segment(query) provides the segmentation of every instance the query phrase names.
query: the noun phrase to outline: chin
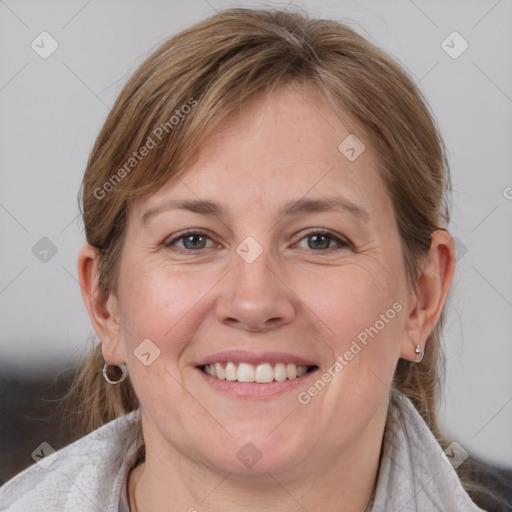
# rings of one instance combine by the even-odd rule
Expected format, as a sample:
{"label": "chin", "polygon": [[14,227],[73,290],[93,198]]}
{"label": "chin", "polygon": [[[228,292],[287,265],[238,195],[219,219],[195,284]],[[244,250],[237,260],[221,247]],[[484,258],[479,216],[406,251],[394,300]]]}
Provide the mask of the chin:
{"label": "chin", "polygon": [[[291,469],[304,460],[305,451],[298,439],[297,430],[289,434],[284,430],[278,435],[274,432],[269,434],[277,423],[273,422],[273,428],[254,428],[254,423],[251,431],[245,431],[243,435],[236,435],[228,452],[218,455],[222,458],[218,461],[224,466],[223,470],[244,477],[248,476],[253,477],[260,476],[265,477],[264,480],[268,479],[268,473],[275,474],[284,472]],[[309,439],[304,434],[301,439]]]}

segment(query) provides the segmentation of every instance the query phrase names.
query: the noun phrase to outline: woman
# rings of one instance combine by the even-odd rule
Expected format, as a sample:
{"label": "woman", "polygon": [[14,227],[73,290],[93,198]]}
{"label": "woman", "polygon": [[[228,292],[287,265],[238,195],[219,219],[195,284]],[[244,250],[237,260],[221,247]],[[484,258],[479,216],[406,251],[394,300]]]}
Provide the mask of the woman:
{"label": "woman", "polygon": [[[216,510],[478,511],[442,449],[447,443],[440,432],[436,407],[439,390],[438,367],[445,302],[455,268],[454,242],[447,231],[447,169],[441,141],[428,109],[413,82],[394,61],[343,24],[280,11],[232,9],[219,13],[167,41],[146,60],[121,92],[92,150],[83,181],[82,204],[87,243],[79,254],[78,269],[84,301],[99,339],[76,380],[75,389],[82,397],[86,436],[16,476],[0,490],[1,510],[92,510],[113,511]],[[461,456],[453,446],[449,458]]]}

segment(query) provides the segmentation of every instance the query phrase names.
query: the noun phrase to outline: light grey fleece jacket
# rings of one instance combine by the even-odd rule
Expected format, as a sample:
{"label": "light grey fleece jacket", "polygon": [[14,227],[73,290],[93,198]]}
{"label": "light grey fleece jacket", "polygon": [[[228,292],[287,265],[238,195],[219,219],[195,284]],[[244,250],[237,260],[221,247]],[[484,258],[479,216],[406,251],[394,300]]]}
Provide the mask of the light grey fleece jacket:
{"label": "light grey fleece jacket", "polygon": [[[31,466],[0,487],[0,511],[19,512],[129,512],[126,490],[127,475],[135,460],[135,423],[140,411],[135,411],[109,423]],[[403,394],[393,391],[384,434],[384,447],[374,499],[365,512],[476,512],[482,510],[473,503],[462,487],[457,475],[427,426],[410,401]]]}

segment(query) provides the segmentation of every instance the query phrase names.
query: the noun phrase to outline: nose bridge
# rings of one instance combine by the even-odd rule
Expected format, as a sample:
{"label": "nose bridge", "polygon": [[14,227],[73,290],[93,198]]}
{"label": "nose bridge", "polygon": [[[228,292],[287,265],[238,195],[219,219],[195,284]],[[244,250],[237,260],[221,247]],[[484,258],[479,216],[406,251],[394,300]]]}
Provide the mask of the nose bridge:
{"label": "nose bridge", "polygon": [[235,287],[233,291],[240,297],[244,297],[248,298],[252,297],[256,300],[268,293],[272,295],[275,287],[273,282],[276,278],[276,271],[271,269],[276,267],[275,261],[273,264],[273,256],[269,250],[258,252],[250,243],[242,243],[237,249],[237,253],[233,260],[233,274]]}
{"label": "nose bridge", "polygon": [[272,251],[263,248],[254,238],[249,237],[243,241],[238,246],[232,260],[232,267],[217,303],[216,314],[219,321],[239,328],[253,331],[258,330],[264,331],[290,322],[293,318],[295,310],[291,291],[285,284],[279,273],[279,265]]}

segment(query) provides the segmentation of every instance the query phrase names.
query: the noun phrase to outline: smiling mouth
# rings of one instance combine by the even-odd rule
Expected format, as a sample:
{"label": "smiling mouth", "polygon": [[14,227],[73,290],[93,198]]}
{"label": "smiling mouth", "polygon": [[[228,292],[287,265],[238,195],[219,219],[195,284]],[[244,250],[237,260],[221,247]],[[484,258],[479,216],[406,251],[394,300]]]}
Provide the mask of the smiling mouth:
{"label": "smiling mouth", "polygon": [[314,371],[318,368],[316,365],[309,366],[297,365],[293,363],[264,363],[255,365],[243,362],[237,363],[231,361],[226,363],[222,362],[211,364],[206,364],[199,367],[204,373],[219,380],[236,381],[242,383],[262,383],[281,382],[287,380],[294,380]]}

